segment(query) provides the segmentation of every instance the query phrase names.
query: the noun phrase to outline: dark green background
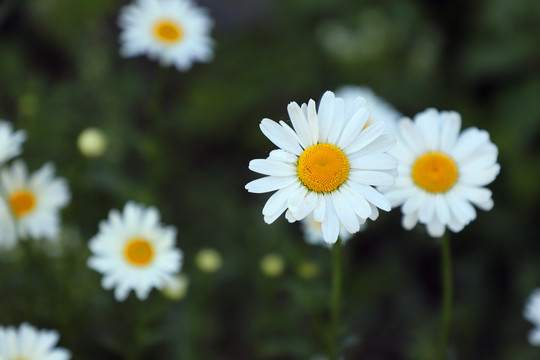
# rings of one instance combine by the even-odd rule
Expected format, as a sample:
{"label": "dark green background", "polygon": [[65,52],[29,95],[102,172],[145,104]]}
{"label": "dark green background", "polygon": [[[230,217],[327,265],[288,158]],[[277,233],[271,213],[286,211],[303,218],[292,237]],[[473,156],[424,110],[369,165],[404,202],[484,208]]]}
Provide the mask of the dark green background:
{"label": "dark green background", "polygon": [[[286,104],[319,98],[324,91],[348,84],[367,85],[409,117],[429,106],[461,112],[464,125],[487,129],[500,151],[501,174],[491,186],[496,207],[488,213],[479,211],[477,220],[451,237],[455,280],[455,307],[452,345],[456,359],[539,359],[540,349],[528,345],[526,335],[531,326],[521,315],[526,298],[540,283],[540,246],[538,230],[540,149],[540,2],[536,0],[429,1],[200,0],[215,20],[215,60],[209,64],[197,64],[187,73],[162,68],[145,58],[123,59],[118,56],[117,11],[128,2],[113,0],[1,0],[0,5],[0,115],[28,133],[22,156],[33,171],[49,160],[56,162],[59,174],[69,179],[73,200],[64,213],[63,254],[53,258],[42,243],[24,242],[14,251],[0,253],[0,325],[17,325],[23,321],[61,332],[61,345],[72,350],[74,359],[122,359],[140,350],[142,359],[307,359],[326,352],[331,255],[327,249],[305,245],[299,227],[281,219],[271,226],[264,224],[261,209],[268,196],[248,194],[243,185],[257,177],[246,168],[250,159],[265,157],[274,147],[257,128],[261,118],[286,119]],[[346,359],[390,360],[395,359],[433,360],[438,342],[440,292],[439,245],[420,227],[409,233],[401,229],[399,209],[392,211],[355,236],[344,248],[345,256],[342,333]],[[144,303],[131,296],[125,303],[115,303],[112,292],[100,289],[100,275],[86,268],[87,242],[111,208],[121,208],[128,199],[159,207],[164,223],[178,227],[178,245],[185,253],[184,270],[191,280],[186,300],[171,303],[155,290]],[[104,156],[90,160],[77,152],[76,136],[90,125],[103,129],[111,140]],[[217,274],[204,274],[195,267],[194,256],[203,247],[215,247],[224,257],[224,266]],[[270,279],[259,271],[259,258],[270,252],[281,253],[287,263],[284,275]],[[299,277],[296,269],[306,259],[317,262],[320,274],[310,281]]]}

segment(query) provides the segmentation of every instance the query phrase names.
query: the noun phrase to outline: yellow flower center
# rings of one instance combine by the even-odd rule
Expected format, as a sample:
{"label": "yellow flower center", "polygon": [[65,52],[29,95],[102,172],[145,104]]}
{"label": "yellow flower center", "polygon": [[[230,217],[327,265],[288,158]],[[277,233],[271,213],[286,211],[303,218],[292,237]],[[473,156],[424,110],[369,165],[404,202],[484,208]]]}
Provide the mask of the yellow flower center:
{"label": "yellow flower center", "polygon": [[457,180],[458,172],[456,165],[452,159],[444,154],[435,152],[422,155],[417,159],[412,168],[412,176],[415,183],[420,187],[428,191],[428,192],[437,193],[445,192],[453,186]]}
{"label": "yellow flower center", "polygon": [[181,27],[174,22],[167,20],[162,20],[157,23],[154,28],[154,32],[156,37],[160,40],[169,43],[173,43],[179,41],[183,36],[183,32]]}
{"label": "yellow flower center", "polygon": [[143,266],[148,265],[152,261],[154,254],[153,248],[151,244],[146,239],[142,238],[132,238],[127,244],[124,250],[125,256],[129,263],[136,266]]}
{"label": "yellow flower center", "polygon": [[9,201],[11,205],[14,214],[18,217],[25,215],[29,212],[34,208],[36,204],[36,200],[34,195],[30,192],[26,190],[20,190],[15,192],[9,196]]}
{"label": "yellow flower center", "polygon": [[347,180],[350,168],[348,160],[345,154],[337,147],[331,144],[324,143],[311,146],[304,151],[300,156],[298,160],[297,173],[300,180],[304,186],[313,191],[320,193],[327,193],[335,190]]}

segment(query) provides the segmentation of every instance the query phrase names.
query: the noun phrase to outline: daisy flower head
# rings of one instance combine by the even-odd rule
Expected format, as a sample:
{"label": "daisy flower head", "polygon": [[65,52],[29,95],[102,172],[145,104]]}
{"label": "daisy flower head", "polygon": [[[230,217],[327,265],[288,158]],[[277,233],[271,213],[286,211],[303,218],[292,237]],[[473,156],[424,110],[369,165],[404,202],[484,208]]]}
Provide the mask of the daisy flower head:
{"label": "daisy flower head", "polygon": [[[309,244],[314,245],[321,245],[330,248],[331,244],[325,241],[323,235],[321,226],[321,222],[315,221],[312,214],[310,214],[300,221],[301,225],[302,232],[303,232],[305,241]],[[339,237],[341,240],[342,245],[345,245],[348,240],[353,236],[345,229],[343,225],[340,225]],[[360,230],[362,230],[365,225],[361,223]]]}
{"label": "daisy flower head", "polygon": [[198,7],[190,0],[137,0],[132,4],[125,6],[121,11],[118,23],[121,29],[120,39],[121,45],[120,54],[125,57],[132,57],[145,54],[151,59],[157,59],[164,66],[174,65],[180,71],[185,71],[189,69],[194,61],[209,62],[213,56],[213,41],[210,36],[210,32],[213,25],[213,21],[204,9]]}
{"label": "daisy flower head", "polygon": [[17,236],[22,238],[29,237],[35,239],[44,238],[50,240],[56,240],[60,232],[60,210],[68,204],[70,199],[70,193],[66,180],[62,178],[55,178],[55,168],[52,163],[48,163],[34,173],[29,174],[25,163],[21,160],[16,160],[12,165],[3,169],[0,173],[0,186],[4,192],[6,204],[1,205],[0,207],[7,207],[11,213]]}
{"label": "daisy flower head", "polygon": [[7,161],[21,154],[22,150],[21,147],[26,138],[26,134],[23,130],[13,131],[13,127],[12,124],[4,120],[0,119],[0,165],[4,164]]}
{"label": "daisy flower head", "polygon": [[174,276],[180,272],[183,258],[183,252],[175,247],[176,229],[172,226],[163,226],[160,222],[160,215],[156,207],[146,207],[131,201],[125,204],[122,214],[117,210],[111,210],[108,219],[99,223],[99,232],[88,242],[92,254],[87,263],[90,268],[104,275],[102,279],[102,287],[107,290],[115,287],[114,296],[119,301],[124,301],[128,296],[130,291],[134,290],[137,297],[141,300],[146,299],[153,288],[162,289],[174,282]]}
{"label": "daisy flower head", "polygon": [[336,90],[336,96],[344,98],[346,108],[359,96],[366,99],[366,105],[370,112],[370,117],[366,125],[367,126],[378,121],[383,121],[386,125],[386,131],[395,135],[398,119],[403,115],[386,101],[378,96],[368,87],[362,86],[347,85],[341,87]]}
{"label": "daisy flower head", "polygon": [[56,346],[59,340],[59,334],[53,330],[39,330],[33,326],[27,323],[23,323],[17,328],[11,326],[5,327],[0,326],[0,360],[69,360],[71,356],[70,352],[65,349]]}
{"label": "daisy flower head", "polygon": [[396,143],[392,134],[384,134],[385,124],[381,121],[365,128],[370,113],[365,105],[365,99],[359,97],[346,109],[343,99],[328,91],[323,96],[317,110],[314,100],[300,106],[295,101],[288,104],[288,112],[293,128],[282,121],[278,123],[269,119],[263,119],[260,125],[263,134],[281,149],[270,151],[268,158],[252,160],[248,167],[253,171],[267,176],[248,183],[245,188],[250,192],[261,193],[276,191],[266,203],[263,209],[264,220],[269,224],[273,222],[287,210],[286,217],[290,222],[301,220],[312,213],[315,221],[320,222],[324,240],[329,243],[335,243],[339,235],[341,223],[349,234],[359,231],[361,225],[367,218],[376,219],[378,215],[377,207],[389,212],[391,203],[372,186],[393,185],[396,173],[397,160],[386,152]]}
{"label": "daisy flower head", "polygon": [[398,144],[390,152],[399,160],[398,175],[395,186],[380,188],[390,200],[393,207],[400,206],[403,214],[402,224],[405,229],[410,230],[419,222],[426,225],[428,234],[433,237],[441,237],[447,227],[454,232],[459,232],[477,216],[474,205],[483,210],[488,211],[493,207],[492,192],[484,187],[493,181],[501,169],[497,162],[498,148],[490,141],[489,132],[472,127],[460,132],[461,124],[461,116],[455,111],[439,111],[429,108],[415,116],[413,120],[403,117],[399,122]]}
{"label": "daisy flower head", "polygon": [[528,335],[528,340],[531,345],[536,346],[540,346],[540,289],[535,289],[529,297],[523,311],[524,318],[534,324],[535,328],[531,329]]}

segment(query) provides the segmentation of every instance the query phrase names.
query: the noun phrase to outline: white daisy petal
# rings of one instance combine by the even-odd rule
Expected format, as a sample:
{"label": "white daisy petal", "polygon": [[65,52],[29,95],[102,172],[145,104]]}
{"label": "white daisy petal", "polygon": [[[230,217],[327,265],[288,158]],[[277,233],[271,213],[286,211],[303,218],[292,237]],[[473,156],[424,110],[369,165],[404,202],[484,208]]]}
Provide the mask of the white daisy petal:
{"label": "white daisy petal", "polygon": [[418,209],[419,217],[420,222],[427,224],[427,223],[431,222],[435,214],[435,199],[431,197],[428,197],[424,202],[422,206]]}
{"label": "white daisy petal", "polygon": [[402,219],[402,226],[407,230],[411,230],[417,224],[418,220],[418,212],[410,212],[412,213],[405,214]]}
{"label": "white daisy petal", "polygon": [[357,138],[369,119],[369,110],[365,107],[361,107],[355,112],[350,120],[346,125],[343,131],[339,140],[339,146],[345,149],[353,141]]}
{"label": "white daisy petal", "polygon": [[330,197],[331,197],[336,213],[341,224],[345,227],[347,231],[351,233],[355,233],[359,231],[360,225],[357,217],[348,201],[339,190],[333,192]]}
{"label": "white daisy petal", "polygon": [[328,243],[332,244],[336,242],[339,235],[339,230],[340,226],[339,219],[336,213],[330,196],[325,196],[324,198],[326,202],[326,212],[325,217],[321,224],[321,228],[323,233],[324,240]]}
{"label": "white daisy petal", "polygon": [[328,143],[339,145],[338,140],[342,132],[343,128],[346,124],[345,117],[345,111],[344,102],[342,98],[336,97],[334,100],[334,116],[331,129],[328,134]]}
{"label": "white daisy petal", "polygon": [[441,237],[444,233],[445,229],[445,225],[436,217],[434,217],[432,221],[431,221],[426,224],[426,228],[428,233],[431,237]]}
{"label": "white daisy petal", "polygon": [[461,125],[461,117],[459,113],[452,111],[446,112],[441,112],[441,116],[444,117],[444,121],[442,125],[441,132],[440,146],[440,150],[446,153],[449,153],[456,143]]}
{"label": "white daisy petal", "polygon": [[363,130],[355,141],[351,143],[348,147],[345,148],[345,152],[348,154],[353,154],[358,151],[362,150],[362,149],[378,139],[384,132],[386,128],[386,124],[382,122],[378,122],[369,126]]}
{"label": "white daisy petal", "polygon": [[288,163],[293,163],[293,164],[297,162],[298,158],[297,156],[293,154],[283,150],[272,150],[269,154],[268,159],[270,159]]}
{"label": "white daisy petal", "polygon": [[311,133],[306,117],[299,105],[295,102],[291,102],[287,108],[290,119],[295,131],[298,136],[300,143],[303,148],[306,148],[314,144],[313,143]]}
{"label": "white daisy petal", "polygon": [[324,220],[326,212],[326,201],[324,197],[325,196],[318,196],[317,199],[317,203],[315,207],[313,212],[313,216],[314,220],[318,222],[322,222]]}
{"label": "white daisy petal", "polygon": [[402,118],[399,122],[399,129],[401,138],[414,155],[417,155],[425,151],[425,144],[424,140],[416,127],[412,121],[408,118]]}
{"label": "white daisy petal", "polygon": [[266,118],[261,121],[260,128],[264,135],[277,146],[284,150],[299,156],[302,152],[302,149],[298,143],[298,139],[293,136],[284,128],[274,121]]}
{"label": "white daisy petal", "polygon": [[256,159],[249,162],[249,169],[253,171],[264,175],[279,176],[292,176],[296,175],[296,169],[293,165],[279,161],[271,159]]}
{"label": "white daisy petal", "polygon": [[279,190],[270,197],[263,208],[262,215],[269,215],[273,214],[285,204],[287,204],[289,197],[296,192],[299,187],[299,185],[295,183],[295,184],[289,186]]}
{"label": "white daisy petal", "polygon": [[363,186],[352,182],[342,186],[341,192],[345,195],[345,198],[349,200],[349,204],[353,209],[355,214],[359,217],[365,219],[369,217],[372,211],[369,202],[365,198],[361,196],[356,195],[359,194],[358,187]]}
{"label": "white daisy petal", "polygon": [[319,127],[319,143],[327,143],[328,136],[332,125],[334,113],[334,107],[335,97],[334,93],[328,91],[322,96],[318,111]]}
{"label": "white daisy petal", "polygon": [[455,160],[460,161],[464,159],[469,155],[489,141],[489,134],[485,131],[477,130],[479,129],[472,127],[474,128],[469,128],[463,131],[458,138],[455,145],[452,149],[450,153]]}
{"label": "white daisy petal", "polygon": [[12,124],[0,118],[0,166],[11,159],[21,154],[22,150],[22,144],[26,138],[26,134],[23,130],[13,131]]}
{"label": "white daisy petal", "polygon": [[351,168],[361,170],[389,170],[396,169],[398,165],[398,161],[392,156],[388,154],[384,153],[373,153],[368,155],[356,156],[350,156],[350,164]]}
{"label": "white daisy petal", "polygon": [[245,187],[249,192],[254,193],[264,193],[274,191],[279,189],[290,185],[297,181],[295,176],[286,177],[268,176],[253,181],[247,184]]}
{"label": "white daisy petal", "polygon": [[377,171],[355,170],[350,172],[349,177],[352,181],[362,184],[366,185],[381,186],[386,186],[393,185],[395,181],[395,177],[383,172]]}
{"label": "white daisy petal", "polygon": [[423,139],[426,146],[425,150],[429,152],[436,151],[439,147],[439,141],[440,133],[438,113],[435,109],[431,108],[426,110],[418,115],[414,118],[416,126],[420,134]]}
{"label": "white daisy petal", "polygon": [[372,187],[370,186],[358,184],[354,184],[354,190],[358,193],[369,202],[379,208],[385,211],[391,211],[391,206],[390,201],[383,195]]}
{"label": "white daisy petal", "polygon": [[318,143],[319,133],[318,115],[316,109],[316,105],[314,101],[310,99],[308,103],[307,109],[307,113],[306,115],[308,120],[308,124],[310,129],[311,137],[311,143],[312,145]]}

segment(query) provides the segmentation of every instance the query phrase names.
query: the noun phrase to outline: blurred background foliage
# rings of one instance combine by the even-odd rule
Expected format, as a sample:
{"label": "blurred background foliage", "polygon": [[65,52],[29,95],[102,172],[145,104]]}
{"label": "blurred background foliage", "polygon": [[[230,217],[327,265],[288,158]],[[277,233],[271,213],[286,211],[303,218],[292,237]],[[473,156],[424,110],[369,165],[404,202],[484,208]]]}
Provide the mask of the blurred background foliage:
{"label": "blurred background foliage", "polygon": [[[429,106],[461,112],[464,125],[487,129],[500,151],[501,174],[491,186],[496,206],[489,214],[479,211],[478,219],[452,238],[455,279],[455,309],[453,321],[453,352],[456,359],[539,359],[540,349],[528,345],[525,335],[532,326],[520,315],[526,298],[540,283],[540,247],[538,225],[540,190],[540,2],[536,0],[387,0],[383,1],[245,0],[199,0],[215,20],[216,58],[209,64],[197,64],[187,74],[163,68],[145,58],[123,59],[118,56],[117,13],[127,0],[1,0],[0,5],[0,115],[28,133],[22,157],[34,171],[46,161],[54,161],[61,176],[68,178],[74,198],[64,213],[64,231],[58,245],[23,241],[14,251],[0,253],[0,324],[6,326],[24,321],[61,332],[60,345],[72,350],[74,359],[136,359],[193,359],[320,359],[326,350],[331,259],[327,248],[305,245],[299,227],[281,219],[269,227],[262,220],[261,209],[268,196],[247,194],[243,185],[257,176],[246,169],[250,158],[264,158],[273,147],[257,127],[261,118],[285,119],[287,102],[318,99],[324,91],[348,84],[367,85],[409,117]],[[410,233],[401,229],[399,209],[384,215],[346,244],[342,334],[345,359],[433,359],[438,338],[440,293],[439,245],[419,227]],[[184,273],[190,278],[187,292],[182,300],[171,301],[155,290],[144,303],[131,296],[125,303],[116,303],[111,292],[100,289],[100,276],[86,268],[87,242],[111,208],[120,208],[130,199],[160,208],[164,222],[179,228],[178,245],[185,253]],[[103,129],[109,141],[101,157],[85,157],[77,148],[77,136],[88,127]],[[202,248],[216,249],[223,262],[209,273],[194,260]]]}

